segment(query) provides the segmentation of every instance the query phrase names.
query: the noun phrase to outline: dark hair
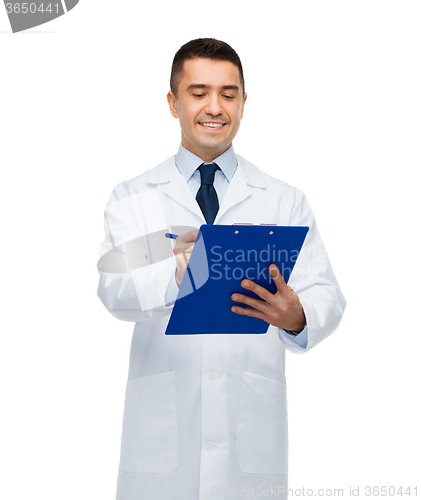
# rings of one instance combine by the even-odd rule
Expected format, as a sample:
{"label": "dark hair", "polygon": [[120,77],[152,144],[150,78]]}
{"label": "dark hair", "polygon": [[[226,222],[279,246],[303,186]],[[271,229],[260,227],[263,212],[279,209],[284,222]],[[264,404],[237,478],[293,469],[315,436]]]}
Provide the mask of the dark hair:
{"label": "dark hair", "polygon": [[183,66],[186,60],[198,58],[205,58],[224,61],[229,61],[238,67],[240,76],[240,82],[242,86],[244,95],[245,89],[243,71],[241,62],[239,57],[235,50],[225,42],[211,38],[200,38],[188,42],[181,47],[174,56],[171,72],[170,83],[170,87],[173,94],[177,97],[178,86],[182,78]]}

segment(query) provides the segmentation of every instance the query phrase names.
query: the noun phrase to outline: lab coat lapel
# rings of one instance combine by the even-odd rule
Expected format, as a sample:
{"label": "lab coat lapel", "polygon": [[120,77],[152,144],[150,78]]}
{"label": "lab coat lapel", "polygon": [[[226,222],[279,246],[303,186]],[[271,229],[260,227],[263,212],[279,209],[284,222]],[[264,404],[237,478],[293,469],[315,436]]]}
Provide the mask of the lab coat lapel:
{"label": "lab coat lapel", "polygon": [[251,190],[243,176],[241,172],[236,172],[227,190],[222,203],[217,214],[216,218],[214,223],[217,224],[227,211],[243,201],[251,195]]}
{"label": "lab coat lapel", "polygon": [[205,220],[199,206],[192,193],[188,185],[177,168],[174,161],[174,157],[171,157],[160,165],[154,172],[152,170],[147,182],[155,184],[168,183],[164,190],[165,194],[183,207],[199,217],[203,224]]}
{"label": "lab coat lapel", "polygon": [[187,183],[178,170],[179,169],[174,168],[174,172],[172,173],[172,177],[165,191],[165,194],[184,207],[192,212],[196,215],[205,223],[204,218],[199,206],[192,193]]}
{"label": "lab coat lapel", "polygon": [[261,174],[256,167],[237,154],[238,165],[235,173],[227,190],[215,220],[215,224],[219,223],[220,219],[231,209],[251,196],[253,192],[252,187],[266,188],[266,184]]}

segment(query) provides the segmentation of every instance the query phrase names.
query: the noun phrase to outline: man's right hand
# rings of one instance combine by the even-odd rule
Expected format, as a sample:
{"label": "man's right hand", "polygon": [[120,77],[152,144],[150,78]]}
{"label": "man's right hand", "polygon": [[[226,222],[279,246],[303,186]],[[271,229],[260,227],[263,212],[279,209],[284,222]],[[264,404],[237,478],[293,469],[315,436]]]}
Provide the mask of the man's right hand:
{"label": "man's right hand", "polygon": [[196,238],[198,234],[199,230],[196,229],[180,235],[175,239],[176,243],[173,249],[173,253],[175,254],[176,258],[177,268],[175,277],[177,285],[180,288],[181,283],[187,268],[188,263],[193,249]]}

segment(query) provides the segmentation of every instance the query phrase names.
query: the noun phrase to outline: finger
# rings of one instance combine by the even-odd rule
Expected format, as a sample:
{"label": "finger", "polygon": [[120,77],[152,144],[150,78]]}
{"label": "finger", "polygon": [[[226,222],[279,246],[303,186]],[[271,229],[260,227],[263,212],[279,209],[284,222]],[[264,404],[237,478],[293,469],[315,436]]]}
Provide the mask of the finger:
{"label": "finger", "polygon": [[235,293],[231,297],[234,301],[246,304],[250,306],[255,309],[267,314],[269,307],[267,303],[267,302],[250,297],[240,294]]}
{"label": "finger", "polygon": [[184,260],[184,262],[187,268],[188,262],[189,264],[190,254],[188,256],[186,252],[182,252],[182,256]]}
{"label": "finger", "polygon": [[194,242],[186,242],[188,243],[176,241],[176,244],[173,249],[173,253],[176,255],[180,253],[187,253],[191,254],[194,246]]}
{"label": "finger", "polygon": [[290,293],[290,294],[296,296],[298,299],[298,296],[296,292],[295,292],[293,288],[291,288],[288,284],[287,287],[288,285],[288,289]]}
{"label": "finger", "polygon": [[268,303],[273,305],[276,302],[273,294],[271,293],[265,288],[261,286],[250,280],[244,280],[241,282],[241,286],[251,291],[257,295],[264,301]]}
{"label": "finger", "polygon": [[189,261],[189,260],[183,252],[180,252],[180,253],[176,255],[176,261],[177,269],[181,270],[185,270],[187,268]]}
{"label": "finger", "polygon": [[198,234],[199,230],[195,229],[185,233],[178,236],[175,241],[175,245],[173,248],[173,252],[176,256],[178,253],[183,252],[189,251],[191,253]]}
{"label": "finger", "polygon": [[251,309],[239,307],[237,306],[233,306],[232,308],[231,306],[231,311],[235,313],[240,315],[244,315],[261,319],[267,321],[267,315],[262,312],[255,309]]}
{"label": "finger", "polygon": [[195,229],[183,234],[178,236],[176,240],[176,242],[187,243],[194,243],[196,240],[199,230]]}
{"label": "finger", "polygon": [[269,266],[269,271],[278,291],[282,294],[284,294],[288,292],[288,288],[289,288],[284,279],[278,267],[274,264],[273,264]]}

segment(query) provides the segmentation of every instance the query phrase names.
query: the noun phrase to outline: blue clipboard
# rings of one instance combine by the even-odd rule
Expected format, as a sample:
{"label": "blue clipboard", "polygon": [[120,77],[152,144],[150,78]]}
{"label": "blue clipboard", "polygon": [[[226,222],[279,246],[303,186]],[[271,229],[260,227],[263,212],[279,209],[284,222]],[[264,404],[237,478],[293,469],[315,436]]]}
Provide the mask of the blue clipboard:
{"label": "blue clipboard", "polygon": [[[240,282],[247,278],[266,288],[272,293],[276,293],[276,286],[268,270],[270,264],[274,263],[278,266],[286,282],[288,282],[309,228],[305,226],[237,225],[202,225],[201,227],[166,330],[165,335],[265,333],[270,325],[261,319],[235,314],[230,309],[235,303],[230,296],[236,292],[259,299],[254,293],[241,287]],[[243,304],[238,304],[242,307],[248,307]]]}

